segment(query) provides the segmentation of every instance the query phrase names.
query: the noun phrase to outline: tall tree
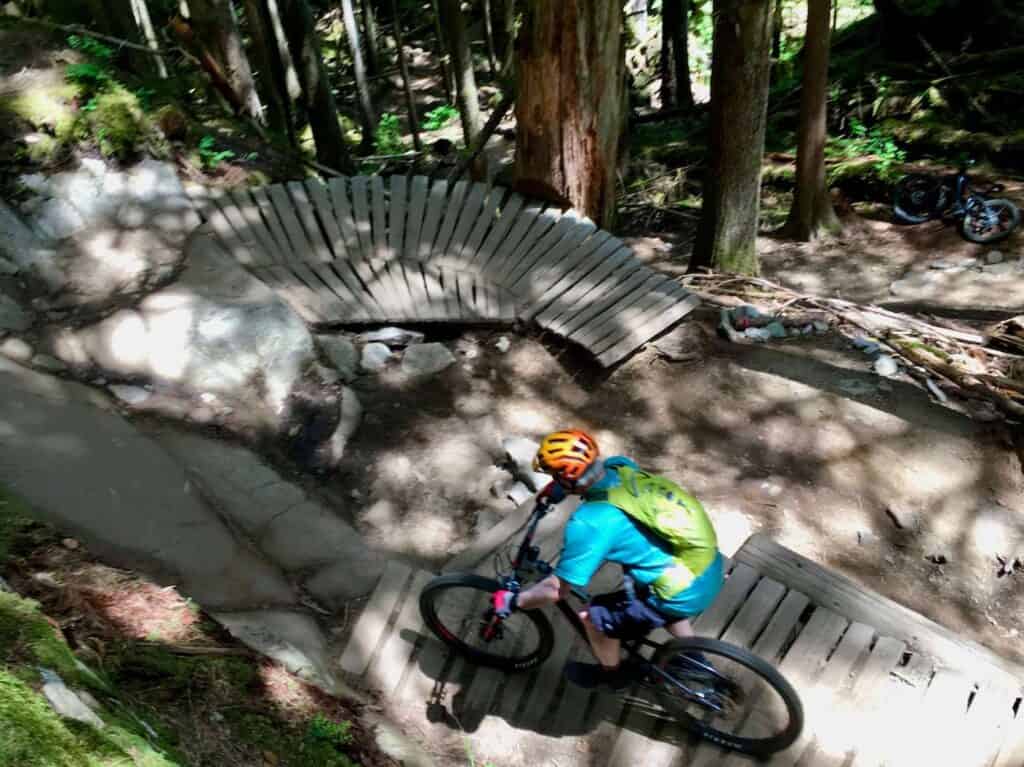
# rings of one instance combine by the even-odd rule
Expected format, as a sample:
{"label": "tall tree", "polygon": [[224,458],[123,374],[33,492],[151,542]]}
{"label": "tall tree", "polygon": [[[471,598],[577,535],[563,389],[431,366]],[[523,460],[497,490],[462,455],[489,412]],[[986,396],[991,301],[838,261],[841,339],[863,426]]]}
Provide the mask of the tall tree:
{"label": "tall tree", "polygon": [[283,78],[286,93],[290,102],[298,100],[302,93],[302,89],[282,19],[279,4],[282,0],[264,0],[268,18],[278,52],[277,60],[282,69],[278,76]]}
{"label": "tall tree", "polygon": [[277,133],[288,137],[290,142],[294,144],[289,109],[289,101],[283,75],[283,68],[280,61],[274,35],[264,3],[259,0],[243,0],[248,29],[251,40],[250,51],[257,70],[257,80],[265,107],[268,126]]}
{"label": "tall tree", "polygon": [[490,0],[482,0],[483,8],[485,34],[490,74],[493,80],[499,72],[496,57],[496,53],[492,20],[492,12]]}
{"label": "tall tree", "polygon": [[354,12],[352,0],[341,0],[344,25],[352,57],[358,98],[360,121],[362,125],[362,139],[361,148],[364,152],[372,149],[375,130],[377,122],[372,102],[360,44],[358,27]]}
{"label": "tall tree", "polygon": [[771,55],[772,59],[777,61],[781,54],[781,46],[783,27],[783,5],[782,0],[774,0],[773,20],[772,43]]}
{"label": "tall tree", "polygon": [[378,41],[378,30],[375,11],[373,5],[373,0],[362,0],[362,14],[367,57],[366,56],[367,71],[372,75],[378,74],[381,68]]}
{"label": "tall tree", "polygon": [[399,61],[407,107],[409,124],[415,150],[419,152],[422,148],[422,143],[420,138],[418,118],[404,46],[404,39],[401,24],[401,20],[398,10],[397,0],[391,0],[397,55]]}
{"label": "tall tree", "polygon": [[264,122],[260,101],[246,51],[243,45],[230,0],[189,0],[190,22],[199,43],[220,66],[229,84],[239,98],[244,112],[250,117],[260,123]]}
{"label": "tall tree", "polygon": [[769,80],[772,15],[770,0],[715,0],[712,63],[709,165],[705,173],[702,214],[698,228],[690,268],[710,267],[717,270],[749,274],[759,273],[756,242],[759,214],[761,166],[763,154]]}
{"label": "tall tree", "polygon": [[615,215],[615,186],[625,105],[625,71],[622,0],[525,0],[518,44],[516,103],[517,131],[515,166],[516,182],[543,184],[600,225],[610,227]]}
{"label": "tall tree", "polygon": [[662,7],[661,88],[661,98],[663,108],[677,107],[687,109],[692,108],[694,104],[692,95],[688,54],[688,23],[689,17],[688,0],[664,0]]}
{"label": "tall tree", "polygon": [[493,9],[492,16],[494,24],[493,32],[495,51],[500,72],[505,75],[509,74],[513,66],[516,0],[490,0]]}
{"label": "tall tree", "polygon": [[437,48],[437,56],[447,103],[452,103],[455,84],[450,68],[447,50],[448,46],[445,40],[441,19],[441,11],[438,0],[432,0],[434,11],[433,15]]}
{"label": "tall tree", "polygon": [[469,44],[459,0],[440,0],[441,20],[444,29],[456,86],[456,97],[466,146],[471,145],[479,132],[482,124],[480,113],[478,92]]}
{"label": "tall tree", "polygon": [[355,170],[342,134],[336,106],[320,52],[320,41],[316,33],[313,15],[306,0],[278,0],[278,5],[291,52],[301,86],[301,97],[314,137],[318,161],[324,165],[349,174]]}
{"label": "tall tree", "polygon": [[[145,39],[148,47],[155,51],[159,49],[159,45],[150,15],[146,0],[131,0],[133,16],[138,27]],[[167,79],[168,75],[166,65],[162,57],[154,55],[154,63],[157,74],[162,79]]]}
{"label": "tall tree", "polygon": [[842,228],[833,208],[826,179],[824,153],[827,136],[827,94],[830,35],[830,0],[809,0],[803,56],[803,67],[797,155],[796,186],[793,202],[784,231],[787,236],[803,241],[814,240],[823,233],[835,233]]}

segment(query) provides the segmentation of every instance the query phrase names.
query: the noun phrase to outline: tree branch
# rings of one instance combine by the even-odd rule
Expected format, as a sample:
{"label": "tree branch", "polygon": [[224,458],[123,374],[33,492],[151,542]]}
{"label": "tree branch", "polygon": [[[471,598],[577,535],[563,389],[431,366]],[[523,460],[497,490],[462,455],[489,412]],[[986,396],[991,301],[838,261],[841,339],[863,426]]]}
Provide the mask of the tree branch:
{"label": "tree branch", "polygon": [[460,178],[481,153],[487,142],[494,133],[514,102],[515,98],[514,91],[510,89],[504,93],[501,101],[491,114],[467,153],[458,163],[449,175],[448,180],[452,184]]}

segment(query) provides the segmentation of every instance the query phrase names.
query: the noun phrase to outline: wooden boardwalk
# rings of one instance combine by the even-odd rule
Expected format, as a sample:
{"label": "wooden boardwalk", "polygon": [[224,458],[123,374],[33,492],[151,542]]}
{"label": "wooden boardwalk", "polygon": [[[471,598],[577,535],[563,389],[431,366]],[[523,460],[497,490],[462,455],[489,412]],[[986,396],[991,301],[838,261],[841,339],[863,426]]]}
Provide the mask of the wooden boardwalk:
{"label": "wooden boardwalk", "polygon": [[196,201],[204,223],[201,231],[215,236],[192,238],[193,247],[220,247],[261,280],[265,281],[310,324],[405,322],[534,323],[589,350],[603,366],[614,365],[691,312],[698,300],[670,277],[646,267],[622,242],[577,213],[528,201],[504,188],[460,181],[449,187],[448,181],[395,175],[338,177],[326,184],[313,180],[231,191]]}
{"label": "wooden boardwalk", "polygon": [[[806,731],[792,747],[770,759],[770,765],[854,767],[1022,767],[1024,763],[1024,713],[1021,709],[1021,669],[880,596],[870,593],[761,536],[755,536],[733,557],[725,587],[713,605],[697,620],[698,633],[742,645],[776,664],[799,691],[806,711]],[[688,737],[676,727],[618,702],[615,697],[583,691],[564,682],[560,672],[567,658],[588,656],[558,614],[551,616],[558,638],[553,656],[532,674],[511,675],[467,665],[426,632],[418,612],[417,595],[434,574],[390,564],[357,622],[339,663],[350,679],[379,692],[388,707],[405,713],[406,724],[433,735],[464,738],[479,764],[489,760],[498,766],[535,764],[670,767],[709,765],[736,767],[753,761]],[[613,589],[618,577],[608,566],[597,577],[597,591]],[[546,547],[557,545],[558,524],[547,527]],[[439,763],[465,764],[465,760],[441,757]],[[478,571],[494,574],[489,562]]]}

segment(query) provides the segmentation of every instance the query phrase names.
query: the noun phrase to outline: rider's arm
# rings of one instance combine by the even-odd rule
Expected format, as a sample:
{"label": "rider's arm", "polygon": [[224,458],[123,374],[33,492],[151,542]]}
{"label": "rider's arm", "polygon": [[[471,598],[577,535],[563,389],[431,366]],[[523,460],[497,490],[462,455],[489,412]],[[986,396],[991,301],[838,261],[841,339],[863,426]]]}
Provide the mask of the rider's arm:
{"label": "rider's arm", "polygon": [[524,609],[530,609],[557,602],[560,599],[567,597],[572,587],[554,575],[549,576],[530,587],[520,592],[516,601],[517,606]]}

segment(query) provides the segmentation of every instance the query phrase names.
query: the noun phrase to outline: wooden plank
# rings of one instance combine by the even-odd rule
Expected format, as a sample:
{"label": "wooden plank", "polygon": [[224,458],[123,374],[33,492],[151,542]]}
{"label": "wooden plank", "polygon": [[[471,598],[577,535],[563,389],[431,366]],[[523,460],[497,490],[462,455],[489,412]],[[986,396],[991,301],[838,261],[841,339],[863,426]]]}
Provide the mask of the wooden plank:
{"label": "wooden plank", "polygon": [[280,265],[261,268],[260,274],[265,275],[269,285],[273,284],[275,292],[279,294],[307,323],[316,323],[328,321],[318,296],[307,288],[286,266]]}
{"label": "wooden plank", "polygon": [[312,250],[312,245],[306,238],[304,231],[295,214],[294,205],[288,196],[283,185],[276,184],[268,187],[268,194],[281,222],[290,244],[290,250],[285,253],[288,258],[287,263],[306,260]]}
{"label": "wooden plank", "polygon": [[332,205],[344,247],[344,251],[336,246],[335,251],[337,257],[344,257],[355,262],[362,257],[362,253],[351,203],[346,187],[346,177],[331,178],[328,184]]}
{"label": "wooden plank", "polygon": [[389,264],[385,259],[375,258],[367,262],[373,272],[373,284],[378,296],[378,300],[388,320],[396,322],[406,320],[406,302],[403,298],[395,279],[388,269]]}
{"label": "wooden plank", "polygon": [[605,322],[609,312],[614,312],[616,306],[622,307],[635,300],[647,290],[665,278],[645,267],[632,273],[617,286],[598,300],[595,300],[568,322],[563,333],[565,337],[591,339],[595,330]]}
{"label": "wooden plank", "polygon": [[372,222],[372,243],[371,258],[385,259],[389,257],[387,234],[387,212],[388,206],[383,179],[378,175],[374,175],[369,178],[370,201]]}
{"label": "wooden plank", "polygon": [[608,257],[621,247],[622,243],[607,232],[600,230],[570,254],[561,268],[550,271],[548,278],[543,281],[533,281],[528,289],[529,303],[523,314],[524,319],[532,319],[560,295],[567,292]]}
{"label": "wooden plank", "polygon": [[493,226],[478,250],[474,263],[480,268],[482,274],[489,275],[492,260],[505,240],[517,219],[517,215],[524,204],[523,197],[513,192],[501,207]]}
{"label": "wooden plank", "polygon": [[348,318],[350,309],[320,278],[312,269],[313,264],[301,263],[293,263],[290,267],[292,271],[301,282],[316,295],[320,303],[320,311],[327,322],[338,322]]}
{"label": "wooden plank", "polygon": [[459,218],[466,193],[469,185],[467,181],[458,181],[453,187],[445,208],[445,214],[431,251],[430,260],[442,259],[441,267],[445,263],[444,259],[449,256],[448,249],[457,222]]}
{"label": "wooden plank", "polygon": [[988,767],[995,759],[1014,716],[1013,708],[1020,695],[1019,687],[1011,688],[1003,684],[992,683],[980,689],[971,704],[967,714],[964,733],[954,745],[952,752],[947,756],[951,764],[955,764],[959,767]]}
{"label": "wooden plank", "polygon": [[218,200],[216,204],[222,210],[242,241],[249,249],[255,263],[261,265],[269,265],[277,262],[276,253],[269,233],[264,226],[258,210],[254,203],[241,194],[229,193]]}
{"label": "wooden plank", "polygon": [[699,297],[694,294],[690,294],[684,299],[675,303],[661,313],[642,322],[631,330],[628,334],[600,353],[598,357],[598,362],[607,368],[628,355],[642,344],[655,337],[694,310],[700,303]]}
{"label": "wooden plank", "polygon": [[643,302],[650,293],[664,286],[675,284],[671,279],[662,274],[654,272],[634,290],[625,294],[569,337],[586,348],[593,349],[600,339],[612,332],[620,332],[621,327],[627,327],[637,313],[636,307]]}
{"label": "wooden plank", "polygon": [[740,610],[722,637],[723,641],[745,647],[749,647],[765,627],[782,601],[786,591],[785,586],[770,579],[762,578],[744,602]]}
{"label": "wooden plank", "polygon": [[586,222],[574,229],[549,252],[536,261],[533,265],[510,289],[525,303],[533,303],[551,285],[558,281],[578,263],[610,236],[605,232],[598,232],[592,223]]}
{"label": "wooden plank", "polygon": [[1006,734],[992,767],[1021,767],[1024,763],[1024,702],[1018,705],[1016,716],[1008,725]]}
{"label": "wooden plank", "polygon": [[599,313],[604,307],[613,303],[622,295],[628,292],[649,276],[650,271],[631,255],[610,275],[580,298],[575,304],[571,305],[547,324],[548,328],[562,335],[566,335],[580,327]]}
{"label": "wooden plank", "polygon": [[332,264],[310,264],[306,267],[317,276],[320,280],[340,301],[343,308],[338,319],[345,321],[364,321],[372,319],[372,316],[364,306],[362,298],[365,294],[354,294],[332,269]]}
{"label": "wooden plank", "polygon": [[378,651],[374,655],[366,674],[366,679],[387,699],[396,693],[405,673],[416,646],[415,638],[425,630],[419,607],[419,596],[425,586],[436,576],[432,573],[421,570],[415,573],[409,587],[408,594],[398,614],[394,625],[387,634]]}
{"label": "wooden plank", "polygon": [[460,319],[467,320],[477,320],[476,310],[473,302],[472,291],[473,284],[471,275],[462,271],[456,271],[455,273],[458,298],[459,312]]}
{"label": "wooden plank", "polygon": [[845,763],[850,752],[873,735],[868,728],[884,701],[883,691],[890,684],[890,674],[900,661],[905,649],[905,643],[890,637],[880,637],[876,642],[863,668],[851,681],[851,690],[834,701],[831,722],[827,722],[819,728],[813,762],[816,767],[839,767]]}
{"label": "wooden plank", "polygon": [[364,308],[368,319],[379,320],[386,320],[385,315],[371,292],[366,289],[357,271],[357,264],[366,265],[363,261],[354,263],[343,257],[336,259],[328,266],[334,274],[338,275],[341,281],[360,305]]}
{"label": "wooden plank", "polygon": [[207,226],[217,238],[224,248],[235,260],[239,264],[245,267],[255,267],[261,265],[260,261],[246,242],[231,223],[221,207],[219,200],[213,200],[207,210]]}
{"label": "wooden plank", "polygon": [[292,260],[292,247],[275,208],[267,192],[267,187],[259,187],[250,190],[252,196],[257,204],[277,247],[275,252],[279,256],[277,263],[286,263]]}
{"label": "wooden plank", "polygon": [[287,182],[287,188],[292,198],[298,218],[305,232],[306,237],[311,247],[304,260],[310,262],[328,263],[335,258],[329,247],[324,234],[316,217],[313,205],[306,188],[301,182],[295,181]]}
{"label": "wooden plank", "polygon": [[518,215],[508,235],[502,240],[489,260],[484,270],[484,274],[498,284],[505,285],[502,276],[509,267],[509,262],[512,256],[528,238],[531,243],[552,225],[557,217],[557,213],[547,217],[543,216],[543,206],[539,204],[530,204]]}
{"label": "wooden plank", "polygon": [[502,279],[502,284],[518,296],[519,292],[513,288],[532,267],[536,262],[556,248],[566,238],[574,239],[574,235],[579,232],[581,227],[585,227],[587,223],[576,211],[570,210],[560,216],[553,227],[535,241],[532,247],[523,250],[522,254],[517,258],[515,253],[510,260],[511,267]]}
{"label": "wooden plank", "polygon": [[460,211],[458,221],[453,231],[451,239],[447,247],[447,256],[450,263],[460,269],[464,269],[470,259],[467,257],[466,248],[470,234],[479,216],[487,191],[487,185],[480,183],[474,183],[470,186]]}
{"label": "wooden plank", "polygon": [[407,205],[407,186],[405,176],[395,174],[390,177],[390,198],[388,208],[388,228],[387,233],[388,247],[387,259],[391,260],[401,258],[404,248],[405,224]]}
{"label": "wooden plank", "polygon": [[422,271],[422,264],[417,260],[401,260],[400,264],[407,284],[409,288],[412,305],[412,317],[419,321],[431,320],[430,298],[427,292]]}
{"label": "wooden plank", "polygon": [[404,249],[401,256],[408,261],[419,260],[422,245],[421,238],[424,222],[424,212],[426,207],[429,182],[428,178],[424,176],[415,176],[411,178],[410,191],[410,200]]}
{"label": "wooden plank", "polygon": [[427,298],[426,315],[428,320],[445,320],[447,317],[444,292],[441,282],[441,276],[436,266],[421,263],[421,269]]}
{"label": "wooden plank", "polygon": [[309,197],[313,204],[314,213],[326,236],[327,245],[333,259],[347,256],[344,240],[338,224],[336,215],[328,195],[328,188],[322,182],[312,179],[307,179],[304,183]]}
{"label": "wooden plank", "polygon": [[484,241],[485,235],[499,222],[498,211],[507,191],[504,187],[494,187],[489,190],[486,202],[479,214],[463,249],[463,258],[468,266],[479,270],[481,266],[480,250]]}
{"label": "wooden plank", "polygon": [[689,293],[670,276],[616,317],[616,321],[610,325],[611,328],[589,345],[595,355],[609,348],[631,334],[633,330],[641,325],[652,316],[658,316],[673,304],[684,299]]}
{"label": "wooden plank", "polygon": [[[636,262],[628,248],[620,243],[605,257],[601,250],[603,258],[584,273],[575,276],[566,274],[566,284],[556,283],[523,317],[535,318],[542,327],[546,327],[558,317],[574,312],[579,301],[593,291],[603,287],[610,289],[614,274],[629,262],[635,266]],[[555,291],[565,288],[559,296]]]}
{"label": "wooden plank", "polygon": [[996,655],[976,642],[959,636],[930,620],[876,593],[859,586],[848,579],[780,545],[764,534],[756,534],[747,540],[736,557],[768,575],[806,593],[817,603],[838,611],[854,620],[871,624],[882,634],[906,640],[919,650],[941,659],[945,664],[979,675],[979,680],[1002,679],[1006,673],[1017,679],[1024,678],[1024,667]]}
{"label": "wooden plank", "polygon": [[351,178],[351,185],[353,221],[358,239],[361,258],[368,260],[375,257],[369,199],[369,179],[365,176],[356,176]]}
{"label": "wooden plank", "polygon": [[754,588],[761,575],[747,565],[738,565],[731,571],[718,595],[708,608],[694,622],[694,628],[701,636],[718,637],[723,633],[736,613],[740,610],[744,601]]}
{"label": "wooden plank", "polygon": [[423,262],[430,259],[437,234],[447,202],[448,185],[446,180],[438,180],[431,187],[416,257]]}
{"label": "wooden plank", "polygon": [[[412,575],[411,569],[393,561],[388,561],[377,585],[355,626],[339,662],[340,667],[346,672],[361,677],[366,671],[373,655],[384,636],[392,613],[399,601],[406,593],[406,586]],[[409,596],[414,601],[418,598],[418,594],[413,594]]]}
{"label": "wooden plank", "polygon": [[447,320],[452,321],[462,318],[458,297],[457,278],[457,274],[456,270],[450,267],[444,267],[438,264],[438,272],[441,276],[445,301],[445,315]]}

